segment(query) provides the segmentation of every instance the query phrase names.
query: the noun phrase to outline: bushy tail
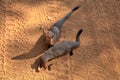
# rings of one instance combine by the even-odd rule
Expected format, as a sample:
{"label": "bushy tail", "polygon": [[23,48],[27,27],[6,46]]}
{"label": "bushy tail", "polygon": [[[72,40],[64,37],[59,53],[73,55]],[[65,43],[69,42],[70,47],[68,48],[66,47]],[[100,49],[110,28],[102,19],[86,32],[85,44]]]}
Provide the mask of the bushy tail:
{"label": "bushy tail", "polygon": [[71,16],[74,11],[78,10],[80,6],[77,6],[75,7],[64,17],[58,21],[52,26],[55,26],[59,28],[57,29],[61,29],[61,27],[66,20]]}
{"label": "bushy tail", "polygon": [[83,29],[80,29],[77,34],[76,39],[77,42],[80,42],[80,38],[79,38],[81,34],[83,31]]}

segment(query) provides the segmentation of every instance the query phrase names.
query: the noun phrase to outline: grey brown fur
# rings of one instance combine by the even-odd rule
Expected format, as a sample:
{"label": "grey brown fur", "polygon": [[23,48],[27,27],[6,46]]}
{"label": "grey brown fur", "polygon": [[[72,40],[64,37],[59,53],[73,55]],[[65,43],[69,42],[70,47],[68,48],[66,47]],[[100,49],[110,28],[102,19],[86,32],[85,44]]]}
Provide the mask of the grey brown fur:
{"label": "grey brown fur", "polygon": [[64,17],[55,23],[52,28],[48,31],[44,31],[44,34],[46,38],[46,42],[48,46],[49,47],[53,46],[58,39],[59,39],[60,33],[62,31],[60,31],[63,24],[73,13],[75,11],[78,9],[79,9],[80,6],[77,6],[75,7]]}

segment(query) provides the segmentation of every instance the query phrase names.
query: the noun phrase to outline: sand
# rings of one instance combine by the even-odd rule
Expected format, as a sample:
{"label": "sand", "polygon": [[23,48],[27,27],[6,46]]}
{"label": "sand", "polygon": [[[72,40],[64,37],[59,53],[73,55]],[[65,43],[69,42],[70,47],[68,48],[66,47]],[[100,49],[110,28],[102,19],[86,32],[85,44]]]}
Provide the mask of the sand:
{"label": "sand", "polygon": [[[0,0],[0,80],[120,80],[120,0]],[[80,38],[81,42],[80,47],[74,50],[74,55],[72,56],[67,55],[60,58],[54,60],[52,66],[51,71],[46,70],[42,70],[37,74],[34,69],[31,68],[31,66],[37,58],[47,50],[44,42],[43,33],[40,28],[42,27],[47,30],[58,20],[67,14],[72,8],[77,5],[81,5],[81,8],[72,15],[64,24],[61,31],[61,36],[59,40],[56,45],[65,40],[74,41],[78,30],[82,28],[84,30]],[[10,58],[16,57],[17,55],[17,60],[13,60]]]}

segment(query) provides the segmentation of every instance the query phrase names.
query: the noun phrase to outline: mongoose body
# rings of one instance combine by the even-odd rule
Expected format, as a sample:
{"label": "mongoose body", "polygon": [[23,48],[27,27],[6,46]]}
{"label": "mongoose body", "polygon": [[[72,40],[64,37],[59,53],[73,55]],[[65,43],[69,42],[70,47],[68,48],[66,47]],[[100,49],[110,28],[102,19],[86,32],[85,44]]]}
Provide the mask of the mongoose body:
{"label": "mongoose body", "polygon": [[[37,67],[40,67],[38,66],[46,68],[46,63],[51,60],[65,55],[68,53],[71,55],[73,55],[73,51],[72,53],[73,49],[78,48],[80,44],[80,40],[79,37],[83,30],[81,30],[83,29],[79,30],[79,32],[78,32],[76,37],[76,41],[64,41],[61,43],[54,46],[50,48],[46,51],[45,51],[43,55],[39,57],[38,61],[39,59],[39,61],[37,65]],[[38,70],[39,69],[35,70],[38,71]]]}
{"label": "mongoose body", "polygon": [[77,6],[73,8],[66,16],[59,20],[54,24],[50,30],[46,31],[44,29],[44,35],[46,39],[46,42],[49,48],[54,45],[59,38],[60,36],[61,28],[63,24],[77,9],[79,9],[80,6]]}
{"label": "mongoose body", "polygon": [[42,57],[43,61],[46,62],[50,60],[61,56],[66,54],[72,50],[73,49],[77,48],[79,46],[79,42],[69,42],[71,41],[67,42],[69,41],[65,41],[61,43],[52,47],[46,51],[45,52],[45,53]]}

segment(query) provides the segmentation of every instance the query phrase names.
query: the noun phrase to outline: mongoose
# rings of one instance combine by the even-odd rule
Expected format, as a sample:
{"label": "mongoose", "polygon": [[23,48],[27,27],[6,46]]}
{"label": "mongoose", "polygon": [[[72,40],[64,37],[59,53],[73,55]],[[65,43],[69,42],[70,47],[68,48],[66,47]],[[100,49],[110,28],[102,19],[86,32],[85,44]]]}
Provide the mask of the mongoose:
{"label": "mongoose", "polygon": [[67,55],[68,52],[70,55],[73,55],[73,49],[78,48],[80,44],[80,38],[79,38],[81,33],[83,32],[83,29],[80,29],[77,34],[76,39],[76,41],[63,41],[62,43],[55,45],[47,50],[48,51],[45,51],[43,55],[40,56],[37,60],[37,65],[36,72],[39,72],[38,67],[42,68],[42,66],[45,70],[46,68],[46,63],[51,60],[57,58],[61,56]]}
{"label": "mongoose", "polygon": [[75,7],[64,17],[56,22],[51,29],[46,31],[44,30],[43,29],[43,33],[46,39],[46,44],[47,42],[48,48],[49,48],[54,45],[57,40],[59,39],[60,33],[62,31],[60,31],[63,24],[73,13],[74,12],[78,9],[79,9],[80,6],[77,6]]}

